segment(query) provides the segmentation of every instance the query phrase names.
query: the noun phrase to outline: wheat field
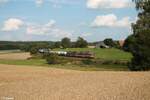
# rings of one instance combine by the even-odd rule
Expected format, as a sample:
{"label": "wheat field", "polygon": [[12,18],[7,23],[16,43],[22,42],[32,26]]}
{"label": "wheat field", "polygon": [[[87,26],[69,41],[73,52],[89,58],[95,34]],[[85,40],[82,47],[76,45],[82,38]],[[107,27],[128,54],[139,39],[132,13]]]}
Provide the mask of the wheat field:
{"label": "wheat field", "polygon": [[24,60],[30,57],[31,57],[30,53],[25,53],[27,52],[23,53],[8,53],[0,54],[0,59],[7,60]]}
{"label": "wheat field", "polygon": [[47,68],[32,66],[33,67],[27,66],[5,65],[0,64],[0,100],[150,100],[150,72],[124,72],[102,71],[80,71],[68,70],[51,68]]}

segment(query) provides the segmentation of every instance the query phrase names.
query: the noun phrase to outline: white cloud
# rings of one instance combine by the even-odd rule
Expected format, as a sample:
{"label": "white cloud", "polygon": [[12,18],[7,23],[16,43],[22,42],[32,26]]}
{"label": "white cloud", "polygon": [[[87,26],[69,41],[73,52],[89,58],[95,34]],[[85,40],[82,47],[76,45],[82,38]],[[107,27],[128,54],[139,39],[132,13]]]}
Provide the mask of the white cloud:
{"label": "white cloud", "polygon": [[72,34],[61,29],[57,28],[55,24],[56,24],[54,20],[50,20],[49,22],[43,25],[37,24],[28,25],[26,31],[27,34],[34,35],[49,35],[53,37],[71,37],[72,35]]}
{"label": "white cloud", "polygon": [[52,6],[52,7],[56,8],[60,8],[64,5],[75,5],[79,4],[79,1],[77,0],[35,0],[35,2],[37,6],[41,6],[42,4],[46,2],[47,3],[51,4]]}
{"label": "white cloud", "polygon": [[84,33],[80,36],[85,37],[87,37],[92,35],[92,33]]}
{"label": "white cloud", "polygon": [[44,0],[36,0],[36,2],[37,6],[41,6],[44,2]]}
{"label": "white cloud", "polygon": [[17,30],[25,23],[21,20],[16,18],[10,18],[4,22],[4,27],[3,25],[2,31],[12,31]]}
{"label": "white cloud", "polygon": [[23,26],[24,26],[21,30],[28,35],[29,35],[33,36],[31,35],[38,36],[36,35],[45,36],[50,36],[56,38],[68,37],[72,37],[72,34],[71,33],[57,27],[56,24],[55,20],[51,20],[47,23],[42,25],[42,24],[31,23],[23,21],[20,19],[15,18],[11,18],[5,21],[3,26],[1,30],[2,31],[7,31],[5,32],[18,30]]}
{"label": "white cloud", "polygon": [[47,33],[50,32],[54,25],[55,25],[55,21],[53,20],[50,21],[46,24],[45,25],[33,24],[27,26],[27,34],[41,35],[49,34]]}
{"label": "white cloud", "polygon": [[130,22],[129,17],[125,17],[119,20],[120,19],[116,18],[118,17],[113,14],[107,14],[109,15],[105,15],[97,16],[93,22],[91,26],[94,27],[130,27],[131,25],[130,26],[131,22],[131,20]]}
{"label": "white cloud", "polygon": [[87,7],[90,8],[95,9],[108,8],[121,8],[130,7],[132,4],[130,0],[87,0]]}

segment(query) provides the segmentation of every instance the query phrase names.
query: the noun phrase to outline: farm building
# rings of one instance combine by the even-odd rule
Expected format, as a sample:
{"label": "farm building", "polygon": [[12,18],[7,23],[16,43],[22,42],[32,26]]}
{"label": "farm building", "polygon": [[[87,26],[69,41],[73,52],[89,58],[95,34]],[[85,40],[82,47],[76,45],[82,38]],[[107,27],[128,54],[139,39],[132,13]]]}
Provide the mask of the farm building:
{"label": "farm building", "polygon": [[96,44],[96,48],[111,48],[107,45],[102,41],[101,41]]}

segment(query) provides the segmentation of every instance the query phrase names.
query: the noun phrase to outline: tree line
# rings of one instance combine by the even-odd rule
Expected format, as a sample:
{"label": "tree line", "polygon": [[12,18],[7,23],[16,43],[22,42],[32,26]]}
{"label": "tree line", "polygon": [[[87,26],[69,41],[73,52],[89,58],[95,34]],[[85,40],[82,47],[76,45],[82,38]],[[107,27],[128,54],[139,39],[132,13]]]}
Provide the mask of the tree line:
{"label": "tree line", "polygon": [[66,37],[64,38],[60,41],[55,41],[57,42],[51,41],[14,41],[16,42],[10,41],[0,41],[0,50],[12,50],[19,49],[25,51],[31,51],[29,50],[33,47],[42,48],[48,48],[52,49],[57,48],[84,48],[88,46],[88,42],[84,39],[82,37],[78,37],[77,41],[73,42],[72,42],[70,38]]}
{"label": "tree line", "polygon": [[[89,46],[94,46],[100,42],[89,42],[83,38],[82,37],[78,37],[76,41],[72,42],[74,41],[71,41],[71,39],[67,37],[65,37],[60,40],[62,41],[54,41],[56,42],[52,41],[13,41],[15,42],[11,41],[0,41],[0,50],[14,50],[18,49],[24,51],[30,51],[32,47],[33,49],[33,47],[36,48],[48,48],[52,49],[57,48],[64,48],[62,49],[69,48],[85,48]],[[120,48],[119,43],[119,42],[114,40],[110,38],[108,38],[103,41],[103,42],[110,47],[119,48]]]}

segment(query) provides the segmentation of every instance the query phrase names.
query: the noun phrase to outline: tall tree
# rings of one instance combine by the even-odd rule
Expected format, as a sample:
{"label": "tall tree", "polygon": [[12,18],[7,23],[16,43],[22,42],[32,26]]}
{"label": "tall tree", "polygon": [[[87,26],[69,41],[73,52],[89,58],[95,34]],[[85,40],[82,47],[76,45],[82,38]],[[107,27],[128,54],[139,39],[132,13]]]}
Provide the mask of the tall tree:
{"label": "tall tree", "polygon": [[68,38],[66,37],[61,40],[61,45],[63,48],[67,48],[71,47],[71,40]]}
{"label": "tall tree", "polygon": [[87,47],[88,44],[86,40],[85,41],[82,37],[78,37],[77,42],[76,40],[75,46],[79,48],[83,48]]}
{"label": "tall tree", "polygon": [[112,47],[119,48],[119,42],[118,44],[116,40],[115,42],[112,38],[108,38],[104,40],[104,42],[107,46]]}
{"label": "tall tree", "polygon": [[136,23],[132,25],[133,31],[133,35],[129,36],[126,40],[125,44],[125,48],[132,53],[133,57],[133,58],[129,66],[130,70],[138,71],[149,70],[150,70],[150,0],[132,0],[136,3],[136,7],[139,12],[138,17],[138,19]]}

